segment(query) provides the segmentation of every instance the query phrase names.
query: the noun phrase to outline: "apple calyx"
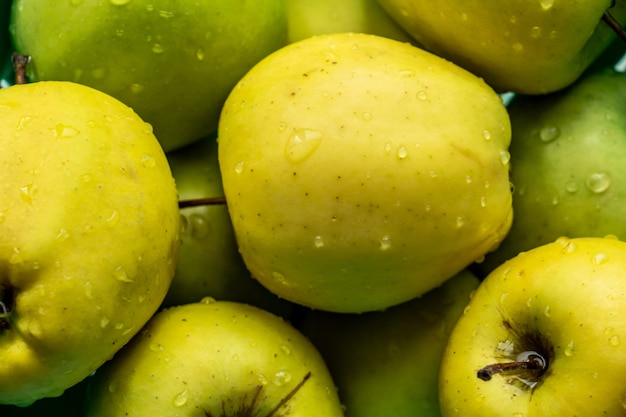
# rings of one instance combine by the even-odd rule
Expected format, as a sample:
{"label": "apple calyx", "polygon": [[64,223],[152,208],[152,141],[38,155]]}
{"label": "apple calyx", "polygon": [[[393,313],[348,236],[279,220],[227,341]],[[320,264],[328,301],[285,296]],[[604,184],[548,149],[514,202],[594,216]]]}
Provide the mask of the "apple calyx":
{"label": "apple calyx", "polygon": [[476,376],[483,381],[487,381],[491,380],[493,375],[501,373],[508,373],[521,370],[533,371],[540,375],[547,369],[548,365],[547,359],[539,353],[535,351],[523,351],[516,356],[516,361],[491,364],[479,369]]}
{"label": "apple calyx", "polygon": [[191,199],[185,200],[181,200],[178,204],[180,209],[192,207],[211,205],[223,205],[227,203],[225,197],[207,197],[205,198]]}
{"label": "apple calyx", "polygon": [[[224,406],[223,411],[219,417],[249,417],[258,414],[254,412],[254,407],[257,401],[261,399],[260,394],[263,387],[259,385],[257,385],[253,393],[251,403],[247,405],[242,406],[236,410],[235,414],[226,413]],[[302,387],[309,379],[311,376],[311,372],[307,372],[297,385],[280,400],[277,405],[262,417],[273,417],[282,416],[286,414],[276,414],[287,402],[291,400]],[[218,417],[210,413],[203,409],[206,417]]]}
{"label": "apple calyx", "polygon": [[0,331],[4,330],[8,330],[11,326],[10,325],[10,318],[12,311],[14,307],[14,293],[9,289],[0,286]]}

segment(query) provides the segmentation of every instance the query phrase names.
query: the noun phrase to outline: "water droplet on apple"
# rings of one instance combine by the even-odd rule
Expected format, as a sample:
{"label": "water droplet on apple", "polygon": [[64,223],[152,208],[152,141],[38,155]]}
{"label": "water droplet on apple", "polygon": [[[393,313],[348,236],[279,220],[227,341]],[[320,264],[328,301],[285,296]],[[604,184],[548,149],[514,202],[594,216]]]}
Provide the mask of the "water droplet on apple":
{"label": "water droplet on apple", "polygon": [[484,139],[487,140],[491,140],[492,136],[491,132],[487,129],[484,129],[482,133]]}
{"label": "water droplet on apple", "polygon": [[75,128],[74,127],[61,124],[57,124],[52,130],[55,138],[58,139],[63,139],[72,138],[79,134],[79,131]]}
{"label": "water droplet on apple", "polygon": [[564,354],[569,357],[571,357],[573,356],[575,351],[574,348],[574,344],[573,340],[571,340],[564,349]]}
{"label": "water droplet on apple", "polygon": [[119,221],[119,214],[117,210],[113,210],[113,211],[110,216],[106,219],[105,218],[105,223],[110,227],[114,227]]}
{"label": "water droplet on apple", "polygon": [[244,162],[242,161],[236,162],[234,170],[236,174],[240,174],[243,172],[244,166]]}
{"label": "water droplet on apple", "polygon": [[143,166],[147,168],[153,168],[156,166],[156,162],[154,158],[150,155],[144,154],[141,159],[142,163]]}
{"label": "water droplet on apple", "polygon": [[577,183],[573,181],[569,182],[568,182],[565,187],[566,192],[573,194],[577,192],[579,188]]}
{"label": "water droplet on apple", "polygon": [[620,340],[619,336],[615,335],[614,335],[609,338],[609,342],[611,346],[615,346],[616,347],[620,345]]}
{"label": "water droplet on apple", "polygon": [[291,354],[291,351],[289,347],[285,345],[281,345],[280,348],[283,353],[288,356],[289,355]]}
{"label": "water droplet on apple", "polygon": [[111,394],[115,394],[119,389],[119,385],[120,386],[119,380],[114,380],[108,384],[108,390]]}
{"label": "water droplet on apple", "polygon": [[387,250],[391,248],[391,240],[390,236],[386,235],[382,237],[380,241],[380,250],[384,250],[383,251]]}
{"label": "water droplet on apple", "polygon": [[488,205],[487,204],[486,197],[485,196],[481,196],[480,201],[480,206],[484,208]]}
{"label": "water droplet on apple", "polygon": [[524,47],[522,46],[524,45],[519,42],[515,42],[512,46],[513,50],[518,53],[522,51]]}
{"label": "water droplet on apple", "polygon": [[152,12],[150,11],[154,11],[154,5],[152,4],[148,4],[145,6],[147,11]]}
{"label": "water droplet on apple", "polygon": [[130,89],[132,93],[137,94],[141,93],[144,89],[144,86],[141,84],[137,83],[133,83],[130,85]]}
{"label": "water droplet on apple", "polygon": [[187,402],[188,401],[189,393],[188,389],[186,389],[176,395],[173,399],[173,405],[176,407],[180,407],[184,406]]}
{"label": "water droplet on apple", "polygon": [[556,126],[546,126],[539,130],[538,135],[540,140],[544,143],[548,143],[553,141],[559,137],[560,135],[560,129]]}
{"label": "water droplet on apple", "polygon": [[233,362],[239,362],[240,358],[238,354],[237,355],[236,353],[232,355],[231,358]]}
{"label": "water droplet on apple", "polygon": [[38,189],[36,185],[31,182],[31,183],[28,184],[20,188],[20,195],[23,201],[29,204],[32,204],[32,199],[36,193]]}
{"label": "water droplet on apple", "polygon": [[511,156],[509,152],[505,150],[499,152],[501,153],[499,154],[501,163],[504,165],[506,165],[510,162]]}
{"label": "water droplet on apple", "polygon": [[593,255],[591,260],[592,264],[597,265],[599,265],[605,263],[609,258],[607,254],[605,253],[598,253]]}
{"label": "water droplet on apple", "polygon": [[[56,236],[55,238],[59,241],[61,242],[66,241],[69,237],[70,235],[66,228],[62,228]],[[0,224],[1,222],[1,215],[0,217]]]}
{"label": "water droplet on apple", "polygon": [[20,119],[20,120],[16,129],[17,131],[21,131],[25,129],[25,128],[32,119],[32,117],[28,116],[22,116]]}
{"label": "water droplet on apple", "polygon": [[281,386],[291,381],[292,377],[291,373],[286,370],[278,370],[274,376],[274,380],[273,381],[275,385],[280,386]]}
{"label": "water droplet on apple", "polygon": [[200,303],[204,304],[209,305],[216,303],[216,302],[215,298],[208,296],[204,296],[200,301]]}
{"label": "water droplet on apple", "polygon": [[159,16],[163,18],[168,19],[174,17],[174,12],[165,10],[160,10],[159,12]]}
{"label": "water droplet on apple", "polygon": [[314,241],[314,245],[316,248],[320,248],[324,246],[324,242],[322,237],[320,236],[315,236]]}
{"label": "water droplet on apple", "polygon": [[110,322],[110,319],[105,316],[103,316],[100,320],[100,327],[104,329],[105,328],[107,327]]}
{"label": "water droplet on apple", "polygon": [[455,224],[458,229],[462,228],[465,224],[465,219],[463,217],[459,216],[456,219],[456,220]]}
{"label": "water droplet on apple", "polygon": [[190,236],[196,239],[201,240],[207,238],[211,234],[212,230],[210,222],[206,216],[202,214],[198,213],[192,213],[188,218],[188,225],[187,225]]}
{"label": "water droplet on apple", "polygon": [[541,37],[541,28],[538,26],[533,26],[531,29],[530,34],[531,38],[537,39]]}
{"label": "water droplet on apple", "polygon": [[320,146],[322,139],[322,135],[319,131],[308,129],[297,129],[288,138],[285,148],[285,155],[288,160],[295,163],[303,161],[312,155],[316,149]]}
{"label": "water droplet on apple", "polygon": [[367,121],[369,121],[373,119],[373,117],[372,113],[368,112],[363,112],[361,115],[362,120]]}
{"label": "water droplet on apple", "polygon": [[111,4],[115,5],[116,6],[120,6],[128,4],[131,1],[129,0],[110,0]]}
{"label": "water droplet on apple", "polygon": [[134,281],[128,276],[128,275],[125,269],[120,265],[114,271],[114,276],[118,281],[129,283]]}
{"label": "water droplet on apple", "polygon": [[416,96],[418,100],[424,101],[428,99],[428,95],[425,91],[421,90],[417,92]]}
{"label": "water droplet on apple", "polygon": [[153,53],[157,54],[161,54],[165,51],[164,47],[160,44],[158,43],[154,43],[156,44],[153,44],[151,49]]}
{"label": "water droplet on apple", "polygon": [[592,173],[587,179],[586,184],[587,188],[594,193],[599,194],[607,191],[611,184],[611,179],[607,173],[601,172]]}
{"label": "water droplet on apple", "polygon": [[544,315],[549,318],[551,317],[551,308],[550,306],[546,306],[544,310]]}
{"label": "water droplet on apple", "polygon": [[408,151],[405,146],[400,146],[397,151],[397,155],[398,159],[402,160],[406,158],[408,155]]}
{"label": "water droplet on apple", "polygon": [[203,61],[205,57],[205,52],[201,49],[197,49],[196,53],[196,57],[198,61]]}
{"label": "water droplet on apple", "polygon": [[162,345],[158,343],[152,343],[151,345],[150,343],[149,349],[154,352],[160,352],[164,349]]}
{"label": "water droplet on apple", "polygon": [[554,4],[555,0],[540,0],[540,4],[542,9],[544,10],[548,10],[552,8]]}

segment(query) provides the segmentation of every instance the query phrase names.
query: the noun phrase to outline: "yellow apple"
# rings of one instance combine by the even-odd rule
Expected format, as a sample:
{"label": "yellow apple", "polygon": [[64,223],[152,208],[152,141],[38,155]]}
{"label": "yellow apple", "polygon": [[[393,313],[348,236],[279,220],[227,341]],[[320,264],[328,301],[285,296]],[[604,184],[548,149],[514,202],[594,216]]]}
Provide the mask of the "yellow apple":
{"label": "yellow apple", "polygon": [[0,403],[27,404],[43,397],[58,396],[66,389],[84,379],[131,339],[155,312],[163,299],[173,276],[179,242],[180,221],[175,184],[163,151],[149,126],[128,107],[112,97],[88,87],[68,82],[39,82],[0,89],[0,286]]}
{"label": "yellow apple", "polygon": [[512,220],[508,148],[511,134],[508,115],[500,97],[478,77],[443,59],[407,43],[371,34],[342,34],[317,36],[293,43],[262,60],[235,87],[224,106],[218,132],[218,154],[226,198],[240,251],[253,276],[278,296],[317,309],[341,312],[376,311],[412,299],[438,286],[495,247],[507,232]]}

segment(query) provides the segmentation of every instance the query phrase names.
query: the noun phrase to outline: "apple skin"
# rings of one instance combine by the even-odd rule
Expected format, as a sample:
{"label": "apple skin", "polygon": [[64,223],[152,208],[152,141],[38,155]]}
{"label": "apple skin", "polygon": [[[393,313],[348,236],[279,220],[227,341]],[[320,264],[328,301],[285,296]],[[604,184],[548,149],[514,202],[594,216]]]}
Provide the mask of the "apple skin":
{"label": "apple skin", "polygon": [[8,29],[9,23],[9,18],[11,5],[11,1],[5,0],[0,3],[0,87],[6,86],[9,83],[7,79],[9,76],[11,68],[11,47],[10,34]]}
{"label": "apple skin", "polygon": [[311,308],[339,312],[359,312],[379,310],[410,300],[438,286],[496,246],[507,232],[512,218],[507,153],[510,137],[508,114],[499,96],[478,78],[459,67],[411,45],[375,35],[347,34],[321,35],[291,44],[262,60],[235,87],[223,109],[218,132],[218,153],[225,195],[242,258],[254,277],[276,295]]}
{"label": "apple skin", "polygon": [[[443,359],[440,378],[440,400],[442,416],[488,417],[513,416],[539,417],[548,416],[624,416],[626,409],[626,244],[614,238],[591,238],[562,238],[520,254],[494,270],[479,286],[451,334]],[[541,352],[549,362],[547,368],[541,376],[523,371],[497,374],[488,382],[477,378],[477,371],[490,364],[514,361],[517,354],[523,351]],[[522,382],[519,377],[538,384],[532,389]]]}
{"label": "apple skin", "polygon": [[[162,306],[174,306],[198,301],[206,295],[216,299],[250,303],[286,317],[290,314],[293,305],[285,300],[281,300],[252,278],[239,253],[231,221],[225,204],[190,207],[181,209],[183,227],[181,233],[181,241],[175,273]],[[214,135],[166,154],[177,188],[180,201],[212,197],[220,197],[224,195],[217,155],[217,142]]]}
{"label": "apple skin", "polygon": [[175,184],[164,154],[150,127],[125,105],[102,92],[71,82],[41,82],[13,86],[0,90],[0,194],[0,300],[8,312],[0,312],[0,352],[0,403],[24,405],[44,397],[58,396],[66,389],[84,379],[132,338],[158,308],[172,279],[179,243],[180,220]]}
{"label": "apple skin", "polygon": [[509,233],[497,250],[487,255],[484,262],[476,266],[483,276],[500,264],[518,253],[552,241],[560,236],[577,237],[600,237],[610,234],[626,240],[626,171],[624,163],[626,155],[626,74],[607,69],[584,76],[568,88],[546,96],[517,96],[508,107],[512,125],[511,160],[511,180],[514,186],[513,209],[515,216]]}
{"label": "apple skin", "polygon": [[347,417],[377,417],[387,415],[398,417],[440,417],[438,398],[439,366],[449,333],[465,308],[471,293],[478,285],[477,277],[465,269],[439,287],[418,298],[380,312],[372,312],[360,314],[343,314],[314,311],[308,313],[298,327],[317,347],[324,358],[336,384]]}
{"label": "apple skin", "polygon": [[[241,303],[206,299],[204,301],[166,309],[154,316],[141,333],[97,373],[91,389],[87,417],[210,416],[313,416],[338,417],[343,416],[336,389],[323,359],[310,341],[283,319],[261,309]],[[269,412],[289,397],[280,409]]]}
{"label": "apple skin", "polygon": [[288,21],[288,42],[295,42],[316,35],[347,32],[368,33],[406,42],[415,42],[413,38],[396,24],[376,0],[286,0],[286,6]]}
{"label": "apple skin", "polygon": [[287,43],[286,13],[283,0],[259,0],[242,3],[229,0],[89,0],[79,1],[35,0],[16,0],[13,7],[11,27],[16,51],[34,57],[29,72],[30,80],[67,80],[85,84],[112,95],[131,107],[146,121],[153,125],[155,134],[166,151],[194,142],[215,131],[220,110],[228,93],[240,77],[258,60]]}
{"label": "apple skin", "polygon": [[[601,21],[601,16],[612,5],[612,0],[588,0],[580,2],[562,2],[551,0],[534,1],[518,0],[479,2],[471,0],[433,2],[428,0],[378,0],[385,10],[426,49],[446,58],[484,78],[487,83],[502,92],[511,91],[524,94],[543,94],[561,89],[573,83],[616,37],[615,33]],[[626,20],[626,1],[618,0],[610,12],[620,21]]]}

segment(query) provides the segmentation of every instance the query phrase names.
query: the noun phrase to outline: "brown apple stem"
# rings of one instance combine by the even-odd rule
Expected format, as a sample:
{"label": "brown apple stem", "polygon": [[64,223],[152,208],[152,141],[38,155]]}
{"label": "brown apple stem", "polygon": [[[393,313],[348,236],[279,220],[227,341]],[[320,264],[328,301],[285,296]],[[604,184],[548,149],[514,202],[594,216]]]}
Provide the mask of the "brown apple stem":
{"label": "brown apple stem", "polygon": [[291,400],[307,381],[311,376],[311,372],[307,372],[304,376],[300,382],[284,397],[281,400],[265,417],[270,417],[274,416],[276,412],[280,410],[289,400]]}
{"label": "brown apple stem", "polygon": [[178,204],[180,209],[192,207],[211,205],[223,205],[227,203],[225,197],[208,197],[206,198],[193,199],[183,200],[179,201]]}
{"label": "brown apple stem", "polygon": [[626,31],[616,19],[612,16],[608,10],[603,14],[602,19],[618,36],[622,41],[626,42]]}
{"label": "brown apple stem", "polygon": [[13,64],[15,75],[15,84],[27,84],[26,68],[32,57],[16,53],[13,53],[12,60],[13,58]]}
{"label": "brown apple stem", "polygon": [[484,381],[488,381],[492,379],[493,375],[501,373],[506,373],[519,370],[529,370],[544,371],[547,367],[547,362],[545,358],[537,352],[531,351],[523,352],[517,356],[517,361],[513,362],[498,363],[485,366],[477,372],[477,377]]}

